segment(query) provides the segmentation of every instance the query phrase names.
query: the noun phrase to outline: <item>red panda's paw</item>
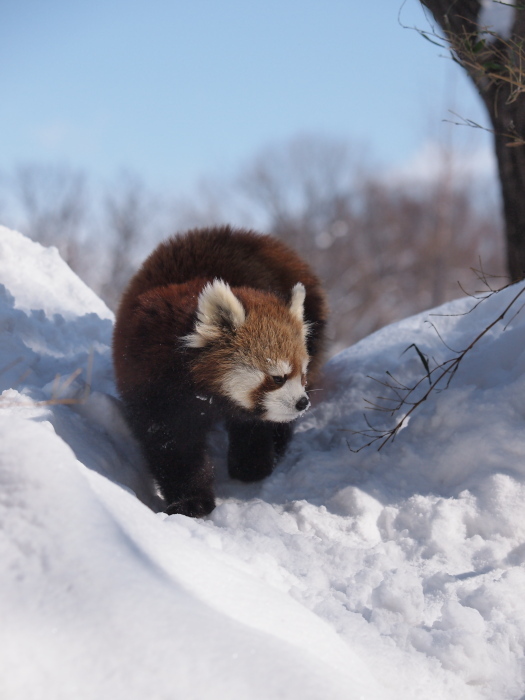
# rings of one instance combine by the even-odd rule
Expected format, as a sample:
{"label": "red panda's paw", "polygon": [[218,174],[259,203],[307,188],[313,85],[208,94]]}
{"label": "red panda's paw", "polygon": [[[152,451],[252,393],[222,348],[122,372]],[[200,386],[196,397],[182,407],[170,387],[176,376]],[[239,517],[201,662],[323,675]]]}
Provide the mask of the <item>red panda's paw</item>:
{"label": "red panda's paw", "polygon": [[177,499],[170,504],[164,511],[169,515],[180,514],[196,518],[205,516],[211,513],[215,507],[215,498],[211,495],[205,495],[203,496],[196,496]]}

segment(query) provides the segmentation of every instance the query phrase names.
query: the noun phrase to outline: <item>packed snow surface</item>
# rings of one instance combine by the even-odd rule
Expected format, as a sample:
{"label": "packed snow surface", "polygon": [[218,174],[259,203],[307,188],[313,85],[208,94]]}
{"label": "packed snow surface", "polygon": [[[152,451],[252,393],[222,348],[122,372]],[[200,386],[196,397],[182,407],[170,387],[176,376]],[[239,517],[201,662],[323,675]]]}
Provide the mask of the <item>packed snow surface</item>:
{"label": "packed snow surface", "polygon": [[[383,404],[394,395],[389,385],[410,387],[424,376],[423,357],[434,367],[464,348],[501,313],[522,288],[516,285],[479,303],[469,297],[383,329],[329,361],[315,407],[300,424],[287,457],[267,481],[247,486],[229,481],[224,470],[224,434],[219,427],[209,441],[217,472],[218,508],[202,520],[165,514],[118,408],[111,365],[112,313],[77,279],[53,249],[46,249],[7,229],[0,229],[0,576],[0,697],[4,700],[194,699],[263,700],[360,700],[519,699],[525,696],[525,310],[518,314],[524,294],[465,356],[446,391],[434,390],[403,425],[394,442],[357,451],[365,442],[365,400]],[[368,421],[381,431],[394,424],[386,414],[367,412]]]}

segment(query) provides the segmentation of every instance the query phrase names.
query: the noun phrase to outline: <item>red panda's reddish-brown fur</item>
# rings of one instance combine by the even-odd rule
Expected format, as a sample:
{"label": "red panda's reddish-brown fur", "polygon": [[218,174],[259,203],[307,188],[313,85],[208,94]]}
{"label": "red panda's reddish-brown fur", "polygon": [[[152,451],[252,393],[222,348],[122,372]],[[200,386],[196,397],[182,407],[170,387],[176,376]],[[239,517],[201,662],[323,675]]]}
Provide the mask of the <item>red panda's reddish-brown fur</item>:
{"label": "red panda's reddish-brown fur", "polygon": [[292,431],[289,403],[297,403],[297,416],[308,403],[304,390],[307,361],[309,381],[320,370],[327,309],[320,283],[307,264],[286,246],[272,237],[224,227],[191,231],[162,243],[148,258],[125,290],[118,310],[113,341],[113,355],[117,384],[130,425],[141,445],[150,468],[168,504],[168,512],[202,516],[214,508],[212,472],[205,458],[205,435],[216,420],[224,419],[229,433],[229,469],[231,476],[250,481],[270,474],[276,459],[283,453]]}

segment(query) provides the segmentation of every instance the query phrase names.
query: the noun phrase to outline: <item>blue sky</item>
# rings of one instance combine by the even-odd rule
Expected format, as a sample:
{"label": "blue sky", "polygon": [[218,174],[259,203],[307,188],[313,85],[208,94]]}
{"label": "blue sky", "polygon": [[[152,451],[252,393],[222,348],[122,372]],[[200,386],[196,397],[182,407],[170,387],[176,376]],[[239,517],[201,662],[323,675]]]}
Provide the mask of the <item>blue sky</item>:
{"label": "blue sky", "polygon": [[[7,172],[20,163],[65,163],[107,180],[123,169],[133,170],[152,186],[170,191],[188,187],[202,176],[229,175],[265,145],[307,133],[328,135],[366,146],[385,167],[399,166],[415,157],[429,140],[439,138],[449,109],[486,124],[482,105],[463,73],[436,47],[402,25],[429,27],[418,0],[377,0],[373,2],[349,0],[147,0],[2,0],[0,14],[0,171]],[[491,143],[487,135],[457,126],[457,139],[469,138],[479,149]]]}

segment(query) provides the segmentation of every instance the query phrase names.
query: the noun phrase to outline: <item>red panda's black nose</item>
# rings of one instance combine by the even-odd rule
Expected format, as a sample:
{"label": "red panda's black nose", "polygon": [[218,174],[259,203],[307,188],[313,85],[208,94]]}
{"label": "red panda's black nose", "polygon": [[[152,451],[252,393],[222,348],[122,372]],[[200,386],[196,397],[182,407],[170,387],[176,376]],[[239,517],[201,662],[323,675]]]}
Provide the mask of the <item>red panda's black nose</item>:
{"label": "red panda's black nose", "polygon": [[300,411],[304,411],[308,408],[310,404],[309,400],[307,396],[302,396],[298,401],[295,406],[296,410]]}

